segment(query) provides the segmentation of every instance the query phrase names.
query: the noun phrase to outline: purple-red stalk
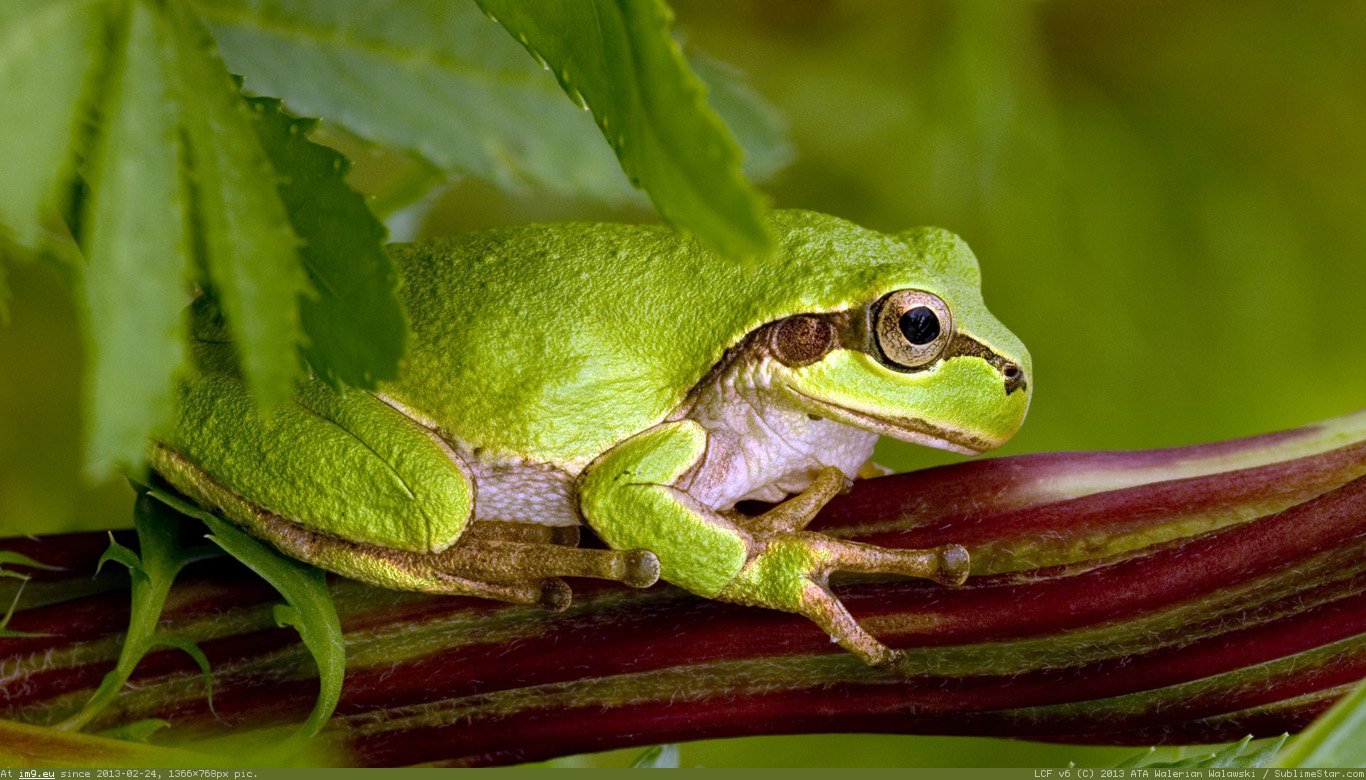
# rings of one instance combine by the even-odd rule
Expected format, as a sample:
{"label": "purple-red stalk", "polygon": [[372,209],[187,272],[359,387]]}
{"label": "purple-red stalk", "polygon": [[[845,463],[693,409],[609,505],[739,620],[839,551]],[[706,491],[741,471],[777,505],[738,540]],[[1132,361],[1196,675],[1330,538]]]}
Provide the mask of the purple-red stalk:
{"label": "purple-red stalk", "polygon": [[[561,614],[476,600],[380,591],[336,578],[331,584],[347,641],[348,673],[338,712],[316,741],[316,760],[339,764],[506,764],[593,750],[715,737],[840,731],[1011,736],[1097,743],[1143,744],[1226,741],[1298,730],[1366,674],[1366,412],[1297,430],[1220,444],[1152,451],[1041,454],[987,460],[864,481],[826,508],[814,528],[845,538],[904,548],[958,542],[970,549],[975,577],[956,590],[913,581],[850,581],[836,588],[855,616],[888,644],[907,650],[913,667],[903,676],[865,667],[801,617],[704,601],[663,585],[641,592],[576,581],[576,603]],[[117,701],[91,725],[95,731],[156,717],[171,722],[152,741],[188,747],[230,732],[293,724],[306,717],[317,691],[316,671],[293,631],[274,627],[270,608],[279,597],[234,562],[194,564],[171,593],[162,628],[197,642],[214,665],[213,711],[194,662],[175,650],[149,654]],[[8,629],[42,635],[0,639],[0,718],[50,725],[77,710],[111,666],[128,619],[126,579],[113,572],[89,579],[106,540],[98,534],[0,541],[4,548],[65,569],[60,573],[35,571]]]}

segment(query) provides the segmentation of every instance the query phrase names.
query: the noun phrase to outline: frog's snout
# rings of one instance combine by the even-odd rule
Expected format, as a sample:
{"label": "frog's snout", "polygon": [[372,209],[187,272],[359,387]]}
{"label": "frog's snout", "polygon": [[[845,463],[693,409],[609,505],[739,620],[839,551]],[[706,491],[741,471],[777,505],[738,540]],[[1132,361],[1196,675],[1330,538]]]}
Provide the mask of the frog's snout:
{"label": "frog's snout", "polygon": [[1010,395],[1018,390],[1023,390],[1027,388],[1027,378],[1024,371],[1018,364],[1011,362],[1005,362],[1000,369],[1004,379],[1006,395]]}

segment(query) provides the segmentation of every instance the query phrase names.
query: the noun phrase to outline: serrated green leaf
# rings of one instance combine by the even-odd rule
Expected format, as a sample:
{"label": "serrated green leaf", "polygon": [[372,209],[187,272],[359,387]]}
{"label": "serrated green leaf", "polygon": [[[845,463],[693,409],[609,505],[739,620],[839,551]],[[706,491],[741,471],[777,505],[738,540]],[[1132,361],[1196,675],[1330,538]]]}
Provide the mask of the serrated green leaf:
{"label": "serrated green leaf", "polygon": [[1285,734],[1275,740],[1270,741],[1251,752],[1246,752],[1253,738],[1250,734],[1239,741],[1224,747],[1213,753],[1202,753],[1170,761],[1150,762],[1146,760],[1155,753],[1155,748],[1151,748],[1116,765],[1116,768],[1170,769],[1177,768],[1258,768],[1266,766],[1274,757],[1286,739]]}
{"label": "serrated green leaf", "polygon": [[1290,737],[1287,733],[1266,742],[1263,746],[1254,752],[1245,756],[1241,766],[1261,768],[1269,766]]}
{"label": "serrated green leaf", "polygon": [[281,747],[281,752],[291,752],[318,733],[330,718],[339,700],[345,672],[345,646],[338,617],[322,571],[282,555],[252,538],[225,521],[210,515],[203,518],[213,532],[209,538],[269,582],[286,599],[287,605],[277,605],[274,614],[278,624],[294,626],[318,666],[320,682],[319,696],[309,717]]}
{"label": "serrated green leaf", "polygon": [[[212,554],[206,547],[187,548],[180,544],[180,521],[177,514],[147,493],[142,493],[135,504],[134,520],[140,551],[136,554],[113,541],[101,560],[114,560],[143,575],[131,577],[131,605],[128,629],[114,669],[109,672],[80,711],[56,726],[62,730],[73,731],[81,729],[102,712],[121,690],[142,658],[158,644],[172,644],[155,630],[171,586],[183,566]],[[196,647],[190,654],[199,663],[202,657]]]}
{"label": "serrated green leaf", "polygon": [[[4,186],[0,186],[0,231],[9,231],[17,242],[31,248],[37,243],[44,214],[53,208],[57,191],[73,165],[78,120],[89,91],[89,82],[98,68],[101,29],[107,21],[105,0],[6,0],[0,4],[0,117],[4,118],[4,131],[0,133],[0,160],[4,160]],[[0,289],[0,308],[5,299]]]}
{"label": "serrated green leaf", "polygon": [[645,751],[632,763],[631,768],[679,768],[681,763],[681,754],[679,746],[673,743],[653,746]]}
{"label": "serrated green leaf", "polygon": [[688,66],[670,31],[672,13],[661,0],[479,0],[480,5],[541,61],[545,62],[571,97],[582,101],[592,112],[631,181],[645,190],[663,217],[726,258],[749,258],[769,252],[773,242],[762,222],[763,199],[741,173],[741,153],[728,129],[707,103],[704,85]]}
{"label": "serrated green leaf", "polygon": [[245,76],[248,89],[283,98],[293,112],[322,117],[366,139],[419,154],[446,171],[461,171],[514,191],[524,191],[528,185],[570,195],[616,202],[638,198],[588,114],[566,100],[556,83],[501,28],[484,17],[472,2],[443,0],[308,0],[286,4],[244,0],[199,0],[195,3],[212,29],[232,70]]}
{"label": "serrated green leaf", "polygon": [[1246,746],[1252,741],[1252,736],[1248,735],[1241,740],[1217,751],[1209,757],[1207,761],[1199,765],[1205,767],[1232,767],[1240,765],[1239,761]]}
{"label": "serrated green leaf", "polygon": [[115,541],[111,532],[108,546],[97,562],[95,573],[99,574],[107,562],[114,562],[122,565],[129,571],[130,577],[150,584],[150,577],[143,567],[139,556],[133,551]]}
{"label": "serrated green leaf", "polygon": [[335,150],[311,142],[307,136],[317,122],[293,118],[282,111],[278,100],[258,98],[249,101],[257,116],[256,124],[264,149],[277,170],[289,173],[278,188],[295,232],[304,242],[299,253],[319,298],[303,300],[301,312],[309,343],[303,352],[318,375],[334,386],[376,387],[376,381],[396,378],[409,327],[397,296],[398,276],[384,247],[387,231],[366,206],[364,198],[344,181],[351,163]]}
{"label": "serrated green leaf", "polygon": [[1291,740],[1271,765],[1277,767],[1318,768],[1366,767],[1366,681],[1363,681]]}
{"label": "serrated green leaf", "polygon": [[170,726],[169,722],[161,719],[150,718],[136,721],[100,732],[99,736],[131,742],[146,743],[154,733]]}
{"label": "serrated green leaf", "polygon": [[300,368],[298,348],[303,339],[299,298],[311,292],[299,263],[298,244],[277,189],[278,174],[269,162],[254,126],[254,115],[225,68],[206,29],[183,0],[166,3],[172,34],[171,52],[177,76],[177,94],[182,106],[182,125],[188,145],[195,212],[209,283],[227,319],[247,381],[258,401],[268,407],[287,398]]}
{"label": "serrated green leaf", "polygon": [[[517,192],[529,185],[560,193],[612,202],[639,199],[589,114],[567,100],[553,77],[471,3],[442,0],[319,0],[282,4],[245,0],[196,0],[234,71],[246,75],[248,88],[283,98],[294,111],[324,117],[364,138],[420,155],[445,170],[465,172]],[[746,153],[745,171],[760,178],[774,173],[791,156],[776,113],[723,67],[702,62],[698,73],[712,90],[712,105],[734,131]]]}
{"label": "serrated green leaf", "polygon": [[319,697],[308,720],[279,746],[278,753],[285,754],[298,750],[327,723],[339,700],[345,672],[345,645],[339,621],[324,574],[321,570],[285,556],[256,540],[223,519],[168,492],[153,488],[147,494],[180,513],[202,520],[212,530],[209,539],[271,584],[286,600],[286,605],[276,605],[273,613],[278,623],[295,627],[318,667],[320,684]]}
{"label": "serrated green leaf", "polygon": [[148,437],[169,424],[175,377],[188,364],[184,311],[187,302],[189,244],[185,230],[186,204],[182,188],[178,117],[165,60],[165,19],[140,1],[131,6],[121,49],[112,60],[101,131],[88,178],[91,194],[86,203],[84,288],[88,366],[85,379],[87,471],[101,477],[118,468],[141,470]]}

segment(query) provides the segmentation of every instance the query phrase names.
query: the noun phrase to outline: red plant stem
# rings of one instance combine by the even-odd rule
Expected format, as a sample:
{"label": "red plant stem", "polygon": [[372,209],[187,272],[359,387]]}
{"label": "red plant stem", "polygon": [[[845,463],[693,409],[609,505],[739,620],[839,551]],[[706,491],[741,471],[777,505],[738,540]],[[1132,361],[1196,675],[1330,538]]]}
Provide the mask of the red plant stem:
{"label": "red plant stem", "polygon": [[[664,586],[641,592],[575,582],[576,605],[558,614],[470,599],[383,592],[338,579],[332,584],[348,645],[348,673],[338,713],[318,740],[323,761],[350,764],[501,764],[614,747],[737,735],[844,731],[1000,735],[1108,743],[1206,742],[1297,730],[1366,673],[1366,415],[1360,414],[1305,429],[1235,442],[1150,452],[1047,454],[978,462],[863,482],[828,508],[817,525],[829,533],[901,548],[960,541],[972,552],[975,576],[963,588],[947,589],[921,582],[848,582],[837,590],[855,615],[887,643],[909,650],[910,673],[897,675],[864,667],[799,617],[705,601]],[[200,564],[173,592],[163,627],[197,641],[214,664],[214,712],[210,712],[194,663],[176,651],[150,654],[97,729],[157,716],[173,723],[156,738],[168,744],[302,720],[316,695],[315,671],[292,631],[273,627],[269,607],[278,597],[233,563]],[[56,722],[79,706],[110,666],[127,619],[127,593],[117,577],[83,580],[105,545],[95,536],[13,540],[2,546],[67,568],[66,575],[36,574],[10,627],[48,636],[0,639],[0,716],[39,724]]]}

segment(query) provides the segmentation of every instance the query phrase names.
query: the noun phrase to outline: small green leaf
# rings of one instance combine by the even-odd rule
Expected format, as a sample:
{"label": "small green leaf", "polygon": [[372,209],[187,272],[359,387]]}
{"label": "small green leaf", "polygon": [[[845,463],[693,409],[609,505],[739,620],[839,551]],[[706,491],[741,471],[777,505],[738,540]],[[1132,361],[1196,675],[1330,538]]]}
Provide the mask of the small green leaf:
{"label": "small green leaf", "polygon": [[310,342],[303,352],[318,375],[336,388],[343,384],[366,388],[374,388],[377,381],[396,378],[408,331],[406,319],[397,295],[398,277],[384,246],[387,231],[369,210],[363,197],[345,182],[350,163],[336,151],[307,139],[316,122],[294,118],[282,111],[278,100],[259,98],[248,101],[255,111],[261,143],[276,169],[289,175],[280,182],[279,191],[296,234],[304,241],[300,256],[320,297],[302,302],[302,320]]}
{"label": "small green leaf", "polygon": [[1366,766],[1366,681],[1362,681],[1344,697],[1293,738],[1272,764],[1276,767],[1321,768]]}
{"label": "small green leaf", "polygon": [[96,576],[101,572],[106,562],[112,562],[120,564],[127,568],[131,577],[150,584],[150,577],[144,569],[141,560],[135,552],[117,542],[111,533],[109,537],[109,545],[99,559],[96,566]]}
{"label": "small green leaf", "polygon": [[209,539],[271,584],[286,599],[287,605],[277,605],[273,613],[278,623],[295,627],[319,668],[320,688],[319,697],[309,718],[277,750],[284,755],[299,749],[327,723],[339,700],[345,672],[345,645],[338,616],[323,571],[281,554],[251,537],[228,522],[172,494],[153,488],[147,493],[176,511],[203,521],[212,532]]}
{"label": "small green leaf", "polygon": [[[142,658],[159,643],[179,647],[178,640],[156,632],[156,627],[171,586],[183,567],[212,553],[205,547],[186,548],[180,545],[180,521],[178,515],[147,493],[142,493],[135,504],[134,521],[141,553],[135,555],[127,548],[113,541],[100,561],[110,560],[126,565],[136,576],[131,577],[131,605],[128,629],[114,669],[109,672],[81,710],[57,726],[61,730],[76,731],[87,725],[109,705],[121,690]],[[188,651],[198,664],[204,656],[195,648]]]}
{"label": "small green leaf", "polygon": [[570,96],[583,102],[592,112],[631,181],[646,191],[662,216],[679,229],[693,234],[712,250],[731,258],[753,257],[768,252],[773,243],[762,222],[763,204],[759,194],[741,173],[741,153],[731,133],[707,103],[705,87],[689,67],[670,32],[672,13],[661,0],[479,0],[480,5],[536,57],[547,64]]}
{"label": "small green leaf", "polygon": [[277,188],[278,175],[263,151],[252,112],[225,68],[208,33],[183,0],[166,3],[173,33],[173,53],[183,129],[188,142],[193,195],[208,281],[225,314],[249,385],[259,402],[268,407],[286,399],[300,370],[298,348],[303,339],[299,306],[301,297],[311,292],[298,260],[298,244]]}
{"label": "small green leaf", "polygon": [[148,436],[169,424],[175,376],[188,365],[184,310],[188,302],[188,241],[185,229],[186,205],[182,189],[178,117],[163,56],[166,34],[164,18],[141,2],[133,2],[121,48],[114,57],[104,104],[102,129],[88,178],[91,191],[84,220],[87,263],[84,275],[87,353],[89,362],[86,378],[87,441],[86,462],[91,475],[103,476],[118,468],[141,470]]}
{"label": "small green leaf", "polygon": [[631,768],[679,768],[681,761],[681,753],[678,745],[673,743],[653,746],[645,751],[632,763]]}
{"label": "small green leaf", "polygon": [[[8,231],[17,242],[31,248],[38,242],[43,217],[54,208],[57,191],[72,169],[78,124],[102,46],[99,40],[107,15],[105,0],[5,0],[0,3],[0,117],[4,117],[4,128],[0,135],[0,160],[4,161],[4,182],[0,189],[0,233]],[[3,285],[0,281],[0,307],[4,302]]]}
{"label": "small green leaf", "polygon": [[277,605],[274,612],[277,623],[294,627],[317,664],[320,678],[319,697],[309,717],[282,746],[282,752],[291,752],[320,731],[331,716],[339,700],[345,671],[345,646],[339,621],[322,571],[282,555],[263,545],[225,521],[210,515],[204,518],[213,532],[209,538],[265,579],[286,599],[288,605]]}

